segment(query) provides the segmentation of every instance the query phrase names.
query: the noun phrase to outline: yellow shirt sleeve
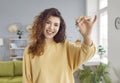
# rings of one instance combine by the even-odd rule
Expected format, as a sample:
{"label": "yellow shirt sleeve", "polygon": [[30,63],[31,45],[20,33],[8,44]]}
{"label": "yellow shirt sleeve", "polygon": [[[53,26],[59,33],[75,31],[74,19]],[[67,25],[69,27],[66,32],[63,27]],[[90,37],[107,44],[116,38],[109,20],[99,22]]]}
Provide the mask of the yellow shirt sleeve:
{"label": "yellow shirt sleeve", "polygon": [[28,55],[28,48],[26,48],[23,55],[23,83],[33,83],[32,80],[32,70],[30,58],[30,55]]}
{"label": "yellow shirt sleeve", "polygon": [[71,70],[73,71],[78,68],[78,67],[84,63],[94,55],[96,51],[95,45],[93,43],[92,46],[89,46],[84,43],[83,43],[79,46],[76,45],[69,42],[66,42],[67,50],[68,64]]}

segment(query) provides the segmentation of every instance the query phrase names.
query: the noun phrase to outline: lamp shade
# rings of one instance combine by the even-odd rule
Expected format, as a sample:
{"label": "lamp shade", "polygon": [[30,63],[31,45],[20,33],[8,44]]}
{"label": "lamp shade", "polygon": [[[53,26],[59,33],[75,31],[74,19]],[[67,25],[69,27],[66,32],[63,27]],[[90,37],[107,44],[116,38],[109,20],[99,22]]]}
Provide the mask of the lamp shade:
{"label": "lamp shade", "polygon": [[0,38],[0,45],[1,47],[4,43],[3,44],[3,40],[4,39]]}
{"label": "lamp shade", "polygon": [[16,24],[13,24],[8,27],[8,31],[12,33],[17,31],[18,27]]}
{"label": "lamp shade", "polygon": [[30,24],[26,26],[26,30],[29,32],[31,32],[32,26],[32,24]]}

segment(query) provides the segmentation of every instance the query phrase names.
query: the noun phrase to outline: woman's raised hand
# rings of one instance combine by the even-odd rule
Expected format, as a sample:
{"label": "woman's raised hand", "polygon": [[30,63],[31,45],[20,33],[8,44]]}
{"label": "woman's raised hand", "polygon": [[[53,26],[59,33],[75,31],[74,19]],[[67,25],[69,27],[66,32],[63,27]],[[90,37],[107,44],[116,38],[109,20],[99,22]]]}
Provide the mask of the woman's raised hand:
{"label": "woman's raised hand", "polygon": [[89,17],[85,16],[81,16],[77,18],[76,23],[76,24],[78,27],[81,34],[84,38],[86,38],[90,37],[92,31],[93,25],[95,22],[97,18],[96,14],[93,19]]}

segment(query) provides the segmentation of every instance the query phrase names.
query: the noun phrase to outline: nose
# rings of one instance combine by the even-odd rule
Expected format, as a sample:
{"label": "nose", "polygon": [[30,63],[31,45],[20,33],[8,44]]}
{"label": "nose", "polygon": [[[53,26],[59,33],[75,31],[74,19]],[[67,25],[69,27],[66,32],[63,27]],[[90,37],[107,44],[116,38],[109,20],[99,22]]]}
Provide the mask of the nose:
{"label": "nose", "polygon": [[49,29],[53,30],[54,29],[54,25],[52,24],[50,24]]}

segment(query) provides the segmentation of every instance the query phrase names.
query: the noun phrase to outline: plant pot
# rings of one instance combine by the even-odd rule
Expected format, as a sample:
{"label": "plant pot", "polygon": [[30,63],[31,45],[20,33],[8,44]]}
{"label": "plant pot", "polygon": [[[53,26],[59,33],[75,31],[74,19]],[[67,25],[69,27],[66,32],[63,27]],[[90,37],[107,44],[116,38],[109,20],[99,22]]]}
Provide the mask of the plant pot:
{"label": "plant pot", "polygon": [[21,35],[19,35],[18,38],[21,39]]}

